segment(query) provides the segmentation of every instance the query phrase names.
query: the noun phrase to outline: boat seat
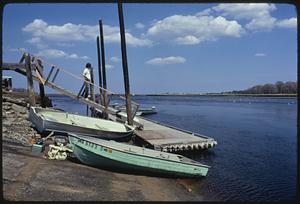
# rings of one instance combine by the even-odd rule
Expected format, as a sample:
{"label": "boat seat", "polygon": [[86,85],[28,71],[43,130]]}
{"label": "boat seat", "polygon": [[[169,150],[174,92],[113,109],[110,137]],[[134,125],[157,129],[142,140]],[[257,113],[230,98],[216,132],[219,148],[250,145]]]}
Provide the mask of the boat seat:
{"label": "boat seat", "polygon": [[109,131],[109,129],[102,127],[97,124],[95,124],[96,127],[100,129]]}
{"label": "boat seat", "polygon": [[84,124],[73,121],[75,120],[70,119],[70,120],[72,124],[72,125],[76,125],[82,127],[86,127]]}
{"label": "boat seat", "polygon": [[46,116],[42,114],[40,115],[42,116],[46,119],[48,120],[48,119],[55,122],[60,122],[56,119],[48,116]]}

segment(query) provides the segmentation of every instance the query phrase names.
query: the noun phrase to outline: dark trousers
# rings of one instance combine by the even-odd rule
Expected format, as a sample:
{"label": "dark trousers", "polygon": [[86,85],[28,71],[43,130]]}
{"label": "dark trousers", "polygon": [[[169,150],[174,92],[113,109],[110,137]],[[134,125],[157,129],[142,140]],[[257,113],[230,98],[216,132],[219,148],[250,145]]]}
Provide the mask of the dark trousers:
{"label": "dark trousers", "polygon": [[84,83],[82,89],[84,86],[84,89],[82,93],[81,92],[81,96],[84,96],[82,97],[87,98],[89,94],[89,86],[91,91],[91,85],[89,83],[85,82]]}

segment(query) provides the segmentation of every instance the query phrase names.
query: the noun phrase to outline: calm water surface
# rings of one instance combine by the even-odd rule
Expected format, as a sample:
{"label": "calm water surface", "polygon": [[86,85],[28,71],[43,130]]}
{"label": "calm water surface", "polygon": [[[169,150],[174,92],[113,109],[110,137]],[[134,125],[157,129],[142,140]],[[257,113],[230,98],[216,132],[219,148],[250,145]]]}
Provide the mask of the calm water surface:
{"label": "calm water surface", "polygon": [[[204,200],[269,201],[286,200],[295,199],[296,195],[297,165],[297,129],[297,98],[272,98],[250,97],[216,97],[194,96],[134,96],[133,100],[140,103],[142,107],[148,107],[155,106],[159,113],[147,117],[158,121],[212,137],[218,141],[218,146],[205,152],[189,154],[187,156],[211,167],[207,177],[199,181],[189,181],[189,188],[203,196]],[[86,106],[65,96],[52,96],[54,106],[70,112],[86,113]],[[112,103],[120,101],[112,99]]]}

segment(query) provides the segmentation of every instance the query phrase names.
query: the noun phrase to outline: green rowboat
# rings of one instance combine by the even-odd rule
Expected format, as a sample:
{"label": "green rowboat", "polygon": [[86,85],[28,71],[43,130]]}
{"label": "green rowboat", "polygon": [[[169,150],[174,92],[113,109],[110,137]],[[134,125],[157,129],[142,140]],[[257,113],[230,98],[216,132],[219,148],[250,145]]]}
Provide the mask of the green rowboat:
{"label": "green rowboat", "polygon": [[154,173],[157,175],[165,175],[175,177],[202,177],[207,175],[208,169],[211,167],[199,163],[195,161],[180,155],[168,153],[122,143],[116,142],[112,140],[106,140],[85,136],[73,134],[69,134],[69,141],[73,149],[74,155],[83,163],[92,166],[106,169],[123,170],[127,170],[146,173]]}

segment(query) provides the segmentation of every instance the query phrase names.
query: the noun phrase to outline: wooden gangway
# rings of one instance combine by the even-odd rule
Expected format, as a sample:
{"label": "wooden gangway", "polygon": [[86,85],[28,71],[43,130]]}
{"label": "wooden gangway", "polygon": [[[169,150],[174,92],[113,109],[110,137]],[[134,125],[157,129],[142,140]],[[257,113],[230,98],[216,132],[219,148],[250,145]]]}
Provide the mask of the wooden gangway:
{"label": "wooden gangway", "polygon": [[[32,73],[31,72],[32,79],[42,83],[47,86],[57,91],[62,94],[70,97],[89,106],[106,113],[112,118],[120,120],[118,121],[126,122],[127,118],[127,115],[122,113],[120,110],[117,110],[109,106],[105,106],[101,104],[89,99],[84,97],[77,93],[75,93],[60,86],[54,82],[60,70],[64,71],[63,69],[57,66],[52,66],[50,71],[47,77],[43,78],[39,72],[37,71],[39,66],[38,63],[37,63],[30,64]],[[2,70],[9,70],[17,72],[25,76],[27,76],[26,64],[22,63],[4,63],[2,65]],[[137,128],[141,129],[143,128],[142,124],[139,123],[135,120],[133,120],[133,126],[134,124]],[[137,105],[139,104],[133,103],[136,105],[133,117],[137,111],[139,106]],[[22,62],[25,57],[23,56],[27,54],[28,53],[24,53],[20,62]],[[36,57],[32,55],[32,59],[36,59],[41,60],[41,59]],[[91,85],[95,86],[97,85],[93,84]]]}
{"label": "wooden gangway", "polygon": [[[139,106],[137,103],[133,103],[135,108],[133,112],[133,125],[136,127],[135,132],[136,137],[143,141],[144,143],[157,150],[169,152],[191,150],[197,150],[206,149],[214,147],[217,143],[214,139],[206,136],[157,122],[140,116],[136,116],[135,114],[138,110]],[[104,112],[108,114],[108,119],[125,123],[127,120],[127,114],[110,106],[106,105],[106,106],[89,99],[83,97],[78,94],[64,88],[55,83],[55,79],[60,71],[64,71],[63,69],[52,65],[49,73],[47,77],[43,78],[37,70],[40,70],[41,65],[37,63],[40,58],[35,57],[34,59],[36,63],[30,63],[32,79],[37,81],[57,91],[62,94],[70,97],[76,100],[92,107],[97,111],[102,113]],[[19,63],[2,63],[2,70],[9,70],[17,72],[28,77],[28,66],[26,69],[26,64],[22,63],[24,56],[24,54]]]}

